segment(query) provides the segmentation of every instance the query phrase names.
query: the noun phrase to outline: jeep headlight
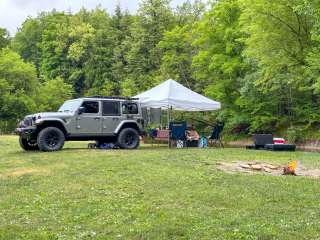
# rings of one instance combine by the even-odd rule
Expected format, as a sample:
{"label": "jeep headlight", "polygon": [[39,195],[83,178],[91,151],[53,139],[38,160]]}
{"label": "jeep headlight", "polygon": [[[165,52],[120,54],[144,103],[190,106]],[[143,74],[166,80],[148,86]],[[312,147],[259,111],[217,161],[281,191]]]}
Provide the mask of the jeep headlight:
{"label": "jeep headlight", "polygon": [[35,122],[36,125],[41,124],[44,120],[40,118],[41,119],[38,118]]}

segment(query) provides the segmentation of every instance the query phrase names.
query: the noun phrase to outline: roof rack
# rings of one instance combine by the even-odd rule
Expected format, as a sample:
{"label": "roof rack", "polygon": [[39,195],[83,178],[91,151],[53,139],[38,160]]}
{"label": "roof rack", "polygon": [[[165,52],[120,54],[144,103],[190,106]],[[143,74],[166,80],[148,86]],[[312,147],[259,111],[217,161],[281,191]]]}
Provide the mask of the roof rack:
{"label": "roof rack", "polygon": [[97,96],[93,96],[83,97],[86,98],[94,98],[109,99],[114,99],[129,100],[139,100],[139,98],[126,97],[120,96],[107,96],[95,95]]}

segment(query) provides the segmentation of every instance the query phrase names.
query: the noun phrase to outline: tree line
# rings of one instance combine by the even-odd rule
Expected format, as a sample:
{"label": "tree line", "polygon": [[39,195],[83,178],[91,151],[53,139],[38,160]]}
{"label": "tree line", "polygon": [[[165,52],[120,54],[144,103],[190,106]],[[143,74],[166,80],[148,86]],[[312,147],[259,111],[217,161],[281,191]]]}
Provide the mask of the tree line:
{"label": "tree line", "polygon": [[34,112],[56,110],[65,99],[90,95],[124,95],[131,96],[158,84],[164,80],[171,78],[196,91],[222,103],[223,109],[213,114],[214,117],[225,122],[229,130],[234,133],[267,132],[284,131],[298,135],[302,132],[315,129],[319,126],[320,112],[319,104],[320,100],[320,1],[290,0],[220,0],[204,3],[199,0],[191,2],[187,1],[174,9],[170,7],[170,0],[143,0],[137,12],[133,14],[123,10],[118,5],[113,14],[109,14],[103,7],[99,6],[93,10],[82,9],[77,13],[53,11],[41,13],[36,17],[26,19],[15,35],[11,38],[5,29],[0,29],[0,128],[5,128],[26,114]]}

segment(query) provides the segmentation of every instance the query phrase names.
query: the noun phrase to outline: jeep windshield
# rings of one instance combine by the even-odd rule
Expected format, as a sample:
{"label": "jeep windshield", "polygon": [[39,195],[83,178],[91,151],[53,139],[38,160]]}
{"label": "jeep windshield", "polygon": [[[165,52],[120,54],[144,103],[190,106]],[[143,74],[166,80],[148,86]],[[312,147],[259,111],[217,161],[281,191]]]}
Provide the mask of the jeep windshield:
{"label": "jeep windshield", "polygon": [[71,100],[67,101],[59,108],[58,112],[75,112],[80,106],[82,102],[82,101],[78,99],[79,100]]}

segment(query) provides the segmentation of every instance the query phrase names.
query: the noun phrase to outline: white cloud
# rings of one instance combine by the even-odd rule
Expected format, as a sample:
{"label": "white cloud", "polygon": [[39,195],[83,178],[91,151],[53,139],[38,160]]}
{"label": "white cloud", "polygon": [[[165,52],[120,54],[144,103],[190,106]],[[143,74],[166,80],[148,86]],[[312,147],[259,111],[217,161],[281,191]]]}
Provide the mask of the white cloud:
{"label": "white cloud", "polygon": [[29,16],[35,17],[39,12],[46,11],[50,11],[54,8],[61,11],[70,11],[75,12],[79,10],[82,6],[91,9],[95,8],[99,4],[106,8],[109,12],[113,12],[114,9],[118,2],[120,2],[121,7],[129,10],[134,12],[137,9],[139,0],[122,0],[118,1],[114,0],[39,0],[0,0],[0,27],[4,27],[8,29],[12,36],[16,32],[18,28],[25,19]]}

